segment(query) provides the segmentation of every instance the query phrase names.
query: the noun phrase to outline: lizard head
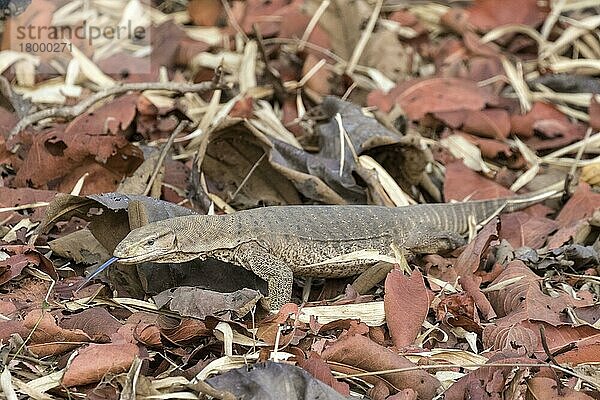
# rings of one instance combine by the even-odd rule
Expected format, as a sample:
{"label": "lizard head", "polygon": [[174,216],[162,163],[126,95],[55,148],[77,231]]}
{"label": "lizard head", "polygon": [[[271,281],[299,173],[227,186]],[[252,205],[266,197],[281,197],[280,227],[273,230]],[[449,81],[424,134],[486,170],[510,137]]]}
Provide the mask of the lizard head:
{"label": "lizard head", "polygon": [[168,255],[176,251],[176,233],[171,227],[155,224],[151,224],[131,231],[117,246],[112,254],[119,259],[119,263],[124,264],[135,264],[147,261],[158,262],[168,262],[174,259]]}

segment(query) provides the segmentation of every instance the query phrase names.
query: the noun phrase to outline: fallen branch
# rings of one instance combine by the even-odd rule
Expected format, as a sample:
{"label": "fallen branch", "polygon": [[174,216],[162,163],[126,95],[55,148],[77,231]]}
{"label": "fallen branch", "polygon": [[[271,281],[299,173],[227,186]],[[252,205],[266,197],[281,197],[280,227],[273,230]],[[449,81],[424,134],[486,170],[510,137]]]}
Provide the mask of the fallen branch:
{"label": "fallen branch", "polygon": [[[58,107],[46,109],[28,115],[21,119],[11,131],[6,139],[9,144],[12,138],[28,126],[47,118],[74,118],[85,112],[87,109],[97,102],[107,97],[131,91],[158,90],[164,90],[181,93],[192,92],[200,92],[217,89],[219,85],[213,81],[194,84],[171,82],[157,82],[129,83],[111,87],[98,92],[75,105],[66,107]],[[15,148],[16,144],[10,144],[11,151]]]}

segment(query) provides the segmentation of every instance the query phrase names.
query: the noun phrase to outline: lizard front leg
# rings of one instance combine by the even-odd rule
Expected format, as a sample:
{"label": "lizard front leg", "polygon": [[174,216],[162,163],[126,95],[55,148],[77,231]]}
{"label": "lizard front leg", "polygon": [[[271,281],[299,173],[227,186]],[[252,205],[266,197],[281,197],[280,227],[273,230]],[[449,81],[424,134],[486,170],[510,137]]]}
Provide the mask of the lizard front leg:
{"label": "lizard front leg", "polygon": [[269,301],[269,309],[274,310],[279,309],[281,306],[290,301],[291,297],[293,281],[293,275],[291,267],[280,259],[276,257],[255,241],[242,244],[236,248],[235,256],[239,263],[245,268],[250,270],[258,276],[266,281],[268,285]]}

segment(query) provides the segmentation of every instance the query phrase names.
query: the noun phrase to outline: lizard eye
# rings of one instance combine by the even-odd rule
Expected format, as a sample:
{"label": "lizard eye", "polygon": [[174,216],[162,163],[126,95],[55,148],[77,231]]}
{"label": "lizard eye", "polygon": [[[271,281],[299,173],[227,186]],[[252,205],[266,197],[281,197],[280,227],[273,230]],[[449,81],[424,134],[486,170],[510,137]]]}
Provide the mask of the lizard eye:
{"label": "lizard eye", "polygon": [[154,245],[155,241],[154,239],[151,239],[147,241],[147,245],[151,246]]}

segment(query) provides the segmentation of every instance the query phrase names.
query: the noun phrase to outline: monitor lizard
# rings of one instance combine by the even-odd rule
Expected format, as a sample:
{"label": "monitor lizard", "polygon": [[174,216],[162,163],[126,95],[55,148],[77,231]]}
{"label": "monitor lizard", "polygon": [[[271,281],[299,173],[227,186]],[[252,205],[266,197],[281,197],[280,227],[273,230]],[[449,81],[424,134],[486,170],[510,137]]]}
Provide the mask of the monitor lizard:
{"label": "monitor lizard", "polygon": [[113,253],[113,259],[122,264],[135,264],[143,262],[170,263],[210,257],[245,267],[267,282],[271,309],[275,309],[290,301],[294,275],[325,278],[357,275],[378,261],[370,257],[348,260],[339,257],[363,250],[374,250],[383,255],[393,255],[393,246],[412,253],[433,253],[458,247],[465,242],[462,235],[468,231],[470,217],[479,223],[500,212],[516,211],[548,198],[557,192],[540,193],[507,198],[457,203],[421,204],[395,208],[362,205],[330,205],[274,206],[241,211],[226,215],[191,215],[171,218],[151,223],[133,230],[119,243]]}

